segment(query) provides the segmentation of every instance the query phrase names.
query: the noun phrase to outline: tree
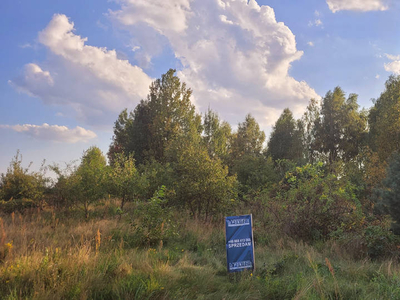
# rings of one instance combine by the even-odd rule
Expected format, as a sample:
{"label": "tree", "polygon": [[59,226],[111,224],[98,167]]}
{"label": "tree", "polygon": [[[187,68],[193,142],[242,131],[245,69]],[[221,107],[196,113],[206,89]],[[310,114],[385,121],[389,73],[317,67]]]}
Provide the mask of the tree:
{"label": "tree", "polygon": [[315,136],[313,145],[313,149],[327,156],[328,164],[332,167],[334,163],[341,159],[348,161],[356,157],[365,139],[366,129],[366,117],[364,113],[358,111],[357,95],[351,93],[347,101],[344,93],[340,87],[336,87],[333,92],[329,91],[322,100],[320,117],[316,119],[314,124],[315,128]]}
{"label": "tree", "polygon": [[317,156],[318,152],[314,149],[314,145],[316,136],[316,130],[315,126],[316,122],[320,117],[320,105],[316,99],[311,99],[303,116],[301,120],[301,124],[303,129],[303,140],[305,149],[305,153],[307,161],[312,164],[317,160]]}
{"label": "tree", "polygon": [[371,149],[377,152],[381,161],[386,161],[394,151],[398,151],[400,148],[400,76],[390,76],[385,85],[385,90],[375,102],[369,113],[369,123],[370,129],[369,138],[369,142]]}
{"label": "tree", "polygon": [[263,148],[263,144],[265,140],[265,133],[260,129],[259,125],[255,119],[249,113],[243,123],[239,123],[237,133],[233,137],[232,147],[231,154],[231,159],[234,161],[239,159],[245,155],[261,155]]}
{"label": "tree", "polygon": [[175,198],[175,203],[183,206],[189,208],[194,217],[201,217],[203,214],[206,221],[210,219],[212,215],[222,211],[230,200],[235,197],[236,176],[228,176],[228,168],[223,166],[219,158],[214,159],[210,158],[206,149],[192,144],[183,150],[178,160],[174,165],[174,172],[175,176],[174,180]]}
{"label": "tree", "polygon": [[126,109],[121,113],[115,124],[113,142],[110,147],[109,153],[120,152],[125,152],[125,154],[133,153],[137,163],[140,164],[147,160],[154,159],[161,162],[166,162],[166,151],[170,146],[179,136],[196,133],[199,135],[201,131],[201,116],[195,113],[195,108],[190,99],[192,92],[175,74],[176,70],[170,69],[167,73],[162,75],[161,79],[156,80],[151,84],[149,94],[146,100],[142,100],[135,109],[135,110],[128,115]]}
{"label": "tree", "polygon": [[119,152],[115,157],[114,163],[108,174],[110,185],[110,189],[111,193],[121,199],[121,204],[120,208],[123,209],[126,202],[130,202],[144,195],[145,191],[148,187],[148,183],[145,177],[140,175],[135,166],[135,161],[132,155],[126,156]]}
{"label": "tree", "polygon": [[81,162],[75,173],[70,176],[69,181],[69,186],[74,192],[74,196],[75,204],[85,212],[85,217],[88,218],[90,205],[104,197],[106,190],[105,178],[106,176],[106,160],[100,149],[97,147],[91,147],[83,153]]}
{"label": "tree", "polygon": [[204,115],[203,126],[203,134],[202,138],[208,150],[209,155],[211,158],[218,157],[222,159],[222,160],[226,160],[229,152],[231,135],[231,126],[225,121],[221,122],[221,121],[217,113],[213,112],[210,108]]}
{"label": "tree", "polygon": [[273,160],[286,159],[296,162],[300,162],[303,158],[304,149],[303,144],[302,136],[303,136],[302,130],[302,126],[296,122],[291,111],[287,107],[281,115],[275,124],[268,143],[267,155],[271,156]]}
{"label": "tree", "polygon": [[392,227],[396,234],[400,234],[400,152],[394,152],[389,161],[389,166],[387,170],[387,175],[383,182],[383,186],[381,189],[377,189],[376,192],[379,198],[378,205],[377,204],[379,212],[388,213],[392,218],[393,222]]}

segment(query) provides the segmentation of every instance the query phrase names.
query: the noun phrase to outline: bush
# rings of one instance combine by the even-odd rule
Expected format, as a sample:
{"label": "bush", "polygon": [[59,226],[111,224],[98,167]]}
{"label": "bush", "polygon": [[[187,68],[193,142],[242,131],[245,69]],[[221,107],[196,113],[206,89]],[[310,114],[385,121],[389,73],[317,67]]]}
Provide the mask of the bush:
{"label": "bush", "polygon": [[0,183],[0,199],[3,199],[1,206],[6,212],[11,212],[15,210],[21,210],[27,207],[38,206],[43,205],[43,200],[44,194],[47,188],[48,179],[44,175],[44,170],[43,166],[39,172],[30,172],[29,168],[22,168],[22,157],[18,151],[16,155],[12,160],[6,174],[1,174]]}
{"label": "bush", "polygon": [[297,167],[293,170],[286,173],[285,177],[273,192],[275,200],[278,204],[276,214],[282,227],[284,232],[290,236],[299,238],[306,241],[311,241],[328,238],[330,234],[340,228],[344,231],[353,231],[361,226],[364,220],[361,205],[354,195],[354,188],[345,178],[339,179],[334,175],[331,174],[325,175],[322,164],[316,165],[306,165],[302,167]]}
{"label": "bush", "polygon": [[11,213],[16,211],[21,212],[29,208],[37,207],[37,205],[33,200],[24,198],[22,199],[13,199],[9,201],[0,200],[0,210],[6,213]]}
{"label": "bush", "polygon": [[137,209],[137,215],[140,216],[140,220],[138,224],[134,223],[132,224],[135,228],[135,234],[140,244],[151,246],[159,244],[162,245],[165,239],[176,234],[175,226],[172,221],[172,214],[171,209],[167,206],[166,191],[165,186],[162,186],[149,201],[140,203]]}

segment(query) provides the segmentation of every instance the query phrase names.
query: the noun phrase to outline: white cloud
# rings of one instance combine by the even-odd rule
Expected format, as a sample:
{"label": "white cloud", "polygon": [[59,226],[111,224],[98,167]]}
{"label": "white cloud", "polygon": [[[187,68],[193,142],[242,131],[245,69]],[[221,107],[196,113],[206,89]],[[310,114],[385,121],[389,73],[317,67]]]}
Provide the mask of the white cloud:
{"label": "white cloud", "polygon": [[313,21],[309,21],[308,26],[311,27],[315,26],[318,27],[322,27],[323,29],[323,23],[321,19],[316,19]]}
{"label": "white cloud", "polygon": [[45,29],[39,33],[39,42],[49,49],[50,55],[47,61],[40,64],[27,64],[22,75],[10,81],[10,84],[20,91],[41,99],[45,104],[63,106],[73,110],[79,120],[91,125],[111,125],[120,111],[126,107],[133,108],[139,101],[147,95],[149,86],[152,80],[141,68],[131,65],[128,61],[118,58],[117,51],[86,45],[87,39],[74,33],[74,23],[69,21],[65,15],[54,15],[51,21]]}
{"label": "white cloud", "polygon": [[399,60],[400,60],[400,55],[396,55],[398,56],[394,55],[386,54],[384,55],[389,59],[394,61]]}
{"label": "white cloud", "polygon": [[72,129],[65,126],[51,125],[45,123],[41,125],[22,124],[24,125],[0,125],[0,128],[7,129],[11,129],[17,132],[22,133],[37,139],[59,142],[68,143],[86,142],[98,136],[92,131],[83,128],[78,126]]}
{"label": "white cloud", "polygon": [[393,74],[400,75],[400,55],[396,56],[395,55],[385,54],[386,57],[392,61],[390,63],[386,63],[385,62],[384,67],[387,72],[395,73]]}
{"label": "white cloud", "polygon": [[310,40],[307,44],[311,47],[314,47],[315,44],[311,41]]}
{"label": "white cloud", "polygon": [[146,49],[150,37],[142,35],[138,37],[138,32],[153,30],[162,42],[168,44],[183,66],[178,75],[193,88],[195,101],[198,107],[203,110],[209,106],[221,113],[222,117],[232,123],[243,120],[245,113],[250,112],[257,116],[260,123],[266,126],[273,124],[283,108],[288,106],[299,114],[305,108],[310,98],[319,96],[305,81],[298,81],[290,76],[289,72],[292,62],[300,59],[303,53],[297,50],[295,36],[284,23],[276,21],[274,10],[268,6],[259,6],[255,0],[195,0],[189,1],[177,0],[167,1],[161,0],[141,1],[121,0],[121,9],[110,14],[114,20],[130,29],[136,45],[141,47],[137,52],[150,53]]}
{"label": "white cloud", "polygon": [[381,78],[380,77],[380,75],[378,74],[374,77],[377,79]]}
{"label": "white cloud", "polygon": [[383,11],[388,9],[388,6],[384,3],[386,3],[386,0],[327,0],[327,4],[328,4],[330,10],[334,13],[338,11],[344,10],[359,11],[365,12],[368,11]]}

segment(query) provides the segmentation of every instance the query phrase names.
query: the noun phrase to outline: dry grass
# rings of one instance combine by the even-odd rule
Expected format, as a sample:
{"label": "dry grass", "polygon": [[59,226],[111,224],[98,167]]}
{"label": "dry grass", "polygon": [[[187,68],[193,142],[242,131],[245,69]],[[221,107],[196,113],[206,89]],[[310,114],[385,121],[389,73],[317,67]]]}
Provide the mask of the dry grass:
{"label": "dry grass", "polygon": [[199,221],[184,218],[178,220],[179,235],[164,241],[163,245],[145,247],[135,244],[135,233],[130,223],[134,215],[133,209],[121,218],[111,212],[113,203],[98,207],[90,220],[78,217],[75,212],[32,211],[21,214],[2,215],[0,222],[0,299],[264,299],[400,299],[400,268],[396,261],[372,262],[368,260],[353,260],[334,243],[328,243],[320,249],[282,237],[264,245],[256,244],[256,272],[230,276],[226,274],[223,225],[205,224]]}

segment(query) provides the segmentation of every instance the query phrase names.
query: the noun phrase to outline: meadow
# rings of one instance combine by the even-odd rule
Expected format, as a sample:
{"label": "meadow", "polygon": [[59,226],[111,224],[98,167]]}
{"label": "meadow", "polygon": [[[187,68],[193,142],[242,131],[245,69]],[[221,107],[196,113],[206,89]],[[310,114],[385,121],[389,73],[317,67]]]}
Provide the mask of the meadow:
{"label": "meadow", "polygon": [[[254,271],[237,274],[227,274],[223,218],[220,222],[209,223],[191,218],[186,218],[187,214],[177,211],[173,211],[173,232],[158,240],[143,239],[150,231],[139,233],[138,226],[142,218],[134,203],[129,203],[122,215],[118,208],[120,204],[111,199],[97,204],[88,220],[81,211],[67,210],[55,210],[50,208],[26,210],[23,214],[15,213],[1,216],[0,225],[1,236],[0,285],[0,299],[16,299],[400,299],[400,265],[394,259],[372,260],[366,257],[355,259],[350,251],[333,241],[310,245],[257,227],[257,213],[254,226],[256,267]],[[353,245],[346,245],[350,250]],[[252,211],[241,211],[246,214]]]}

